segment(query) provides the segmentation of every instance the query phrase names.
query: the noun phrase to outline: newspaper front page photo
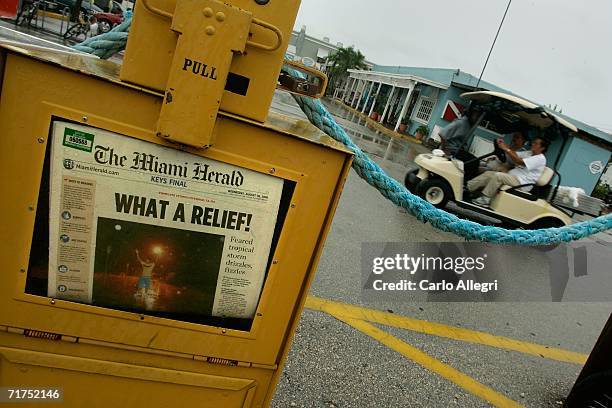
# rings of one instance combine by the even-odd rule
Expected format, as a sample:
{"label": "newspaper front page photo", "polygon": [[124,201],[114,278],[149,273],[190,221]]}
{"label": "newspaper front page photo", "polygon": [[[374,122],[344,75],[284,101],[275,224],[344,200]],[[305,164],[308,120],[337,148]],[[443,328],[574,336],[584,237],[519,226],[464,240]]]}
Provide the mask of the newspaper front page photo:
{"label": "newspaper front page photo", "polygon": [[48,296],[90,304],[126,310],[139,310],[219,317],[253,318],[263,284],[283,187],[282,179],[155,144],[72,123],[57,121],[53,123],[50,208],[50,239]]}

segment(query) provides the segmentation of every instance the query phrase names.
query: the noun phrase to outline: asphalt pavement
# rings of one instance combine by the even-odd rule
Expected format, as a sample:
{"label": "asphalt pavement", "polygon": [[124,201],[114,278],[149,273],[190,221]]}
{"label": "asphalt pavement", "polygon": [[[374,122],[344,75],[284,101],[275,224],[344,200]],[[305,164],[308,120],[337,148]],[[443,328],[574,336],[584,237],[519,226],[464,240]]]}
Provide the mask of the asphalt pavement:
{"label": "asphalt pavement", "polygon": [[[559,407],[568,394],[581,368],[580,364],[565,362],[510,350],[497,346],[470,343],[453,337],[452,328],[467,329],[520,341],[587,355],[590,351],[611,312],[610,303],[544,302],[461,303],[416,301],[364,302],[361,290],[361,246],[363,242],[461,242],[461,238],[435,229],[429,224],[423,224],[385,199],[373,188],[351,171],[338,207],[310,292],[311,296],[363,307],[395,316],[403,316],[423,321],[424,325],[439,323],[451,326],[449,337],[443,337],[372,323],[377,328],[447,365],[468,377],[458,385],[433,370],[433,364],[420,364],[372,337],[327,313],[306,308],[301,320],[273,402],[273,407],[438,407],[452,405],[467,407],[492,406],[491,402],[469,391],[466,384],[476,381],[517,404],[530,407]],[[329,108],[358,144],[394,178],[401,180],[416,155],[427,150],[422,146],[405,140],[391,140],[364,127],[362,121],[345,109],[328,103]],[[517,248],[504,259],[510,270],[521,274],[518,284],[526,288],[542,273],[538,265],[523,258]],[[277,93],[272,109],[287,114],[301,114],[289,95]],[[610,252],[610,234],[599,234],[596,238],[583,240]]]}

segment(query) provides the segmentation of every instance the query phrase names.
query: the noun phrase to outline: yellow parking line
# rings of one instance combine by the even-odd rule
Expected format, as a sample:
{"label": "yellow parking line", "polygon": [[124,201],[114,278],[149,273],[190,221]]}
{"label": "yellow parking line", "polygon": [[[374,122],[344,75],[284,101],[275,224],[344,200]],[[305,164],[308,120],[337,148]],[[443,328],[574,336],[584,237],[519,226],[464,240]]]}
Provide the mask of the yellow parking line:
{"label": "yellow parking line", "polygon": [[449,380],[465,390],[497,407],[521,407],[523,406],[499,393],[458,370],[438,360],[369,323],[358,319],[348,317],[344,315],[335,315],[333,311],[326,311],[332,316],[342,321],[378,341],[386,346],[408,358],[425,368]]}
{"label": "yellow parking line", "polygon": [[566,350],[494,335],[487,333],[430,322],[351,305],[310,296],[306,300],[306,307],[313,310],[322,311],[338,317],[363,320],[388,326],[456,340],[499,348],[542,357],[553,360],[583,365],[586,361],[587,355]]}

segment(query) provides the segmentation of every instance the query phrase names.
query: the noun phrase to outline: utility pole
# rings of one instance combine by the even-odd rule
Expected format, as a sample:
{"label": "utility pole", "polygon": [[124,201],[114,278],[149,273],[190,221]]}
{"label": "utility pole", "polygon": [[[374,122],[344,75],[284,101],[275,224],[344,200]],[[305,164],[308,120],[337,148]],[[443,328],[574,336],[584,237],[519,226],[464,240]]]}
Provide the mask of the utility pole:
{"label": "utility pole", "polygon": [[479,84],[481,80],[487,65],[492,52],[499,34],[504,22],[510,6],[513,0],[509,0],[505,11],[501,21],[494,39],[488,54],[484,65],[475,88],[478,88]]}

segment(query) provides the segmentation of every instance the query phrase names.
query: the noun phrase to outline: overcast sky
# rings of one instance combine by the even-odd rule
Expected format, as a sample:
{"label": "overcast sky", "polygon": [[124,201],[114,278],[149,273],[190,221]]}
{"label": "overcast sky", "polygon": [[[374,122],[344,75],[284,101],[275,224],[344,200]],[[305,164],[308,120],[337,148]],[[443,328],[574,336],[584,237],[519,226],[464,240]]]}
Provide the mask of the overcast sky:
{"label": "overcast sky", "polygon": [[[501,32],[483,78],[488,81],[542,104],[558,104],[566,114],[612,133],[612,0],[513,0]],[[303,0],[295,27],[307,26],[307,33],[318,38],[329,37],[332,43],[342,42],[345,46],[352,45],[363,52],[368,60],[377,64],[450,68],[458,68],[475,76],[479,75],[508,0],[308,0]]]}

